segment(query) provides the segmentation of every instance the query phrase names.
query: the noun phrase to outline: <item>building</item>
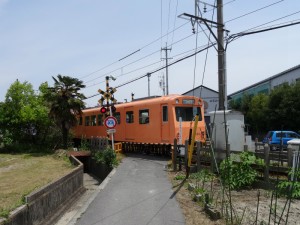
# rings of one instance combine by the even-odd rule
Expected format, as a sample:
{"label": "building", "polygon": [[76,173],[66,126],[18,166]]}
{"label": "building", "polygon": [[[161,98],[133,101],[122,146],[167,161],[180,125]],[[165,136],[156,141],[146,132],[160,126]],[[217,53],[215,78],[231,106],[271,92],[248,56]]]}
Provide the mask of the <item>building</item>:
{"label": "building", "polygon": [[202,85],[199,86],[189,91],[182,94],[182,95],[195,96],[202,98],[204,102],[204,110],[205,120],[209,125],[210,117],[209,112],[213,111],[218,110],[218,92],[211,89]]}
{"label": "building", "polygon": [[[284,84],[291,84],[300,81],[300,65],[291,68],[268,78],[252,85],[248,87],[242,89],[227,96],[229,100],[237,100],[235,101],[241,100],[244,95],[252,96],[261,93],[269,94],[271,90]],[[204,111],[206,124],[210,124],[210,116],[209,112],[214,112],[212,111],[218,110],[218,92],[211,89],[202,85],[201,85],[193,89],[182,94],[183,95],[188,95],[201,97],[204,101]]]}
{"label": "building", "polygon": [[[291,84],[300,81],[300,64],[298,65],[268,78],[231,94],[227,96],[229,100],[240,100],[245,95],[252,96],[261,93],[269,94],[271,90],[284,84]],[[185,95],[189,95],[200,96],[205,102],[205,115],[208,116],[208,112],[214,111],[216,106],[218,110],[218,92],[201,85],[191,90],[182,94]]]}
{"label": "building", "polygon": [[291,68],[273,76],[254,84],[250,86],[233,93],[228,96],[229,99],[237,101],[241,100],[244,95],[248,95],[251,96],[262,93],[269,94],[271,90],[284,84],[291,84],[300,81],[300,65]]}

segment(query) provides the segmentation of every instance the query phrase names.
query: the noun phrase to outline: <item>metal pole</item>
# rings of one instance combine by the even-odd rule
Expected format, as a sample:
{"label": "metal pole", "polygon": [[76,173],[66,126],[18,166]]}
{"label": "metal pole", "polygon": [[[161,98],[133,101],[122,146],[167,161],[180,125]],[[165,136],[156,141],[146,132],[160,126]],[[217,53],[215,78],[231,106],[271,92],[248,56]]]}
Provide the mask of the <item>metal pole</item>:
{"label": "metal pole", "polygon": [[167,44],[166,42],[166,47],[161,49],[162,50],[166,51],[165,52],[166,66],[166,95],[170,94],[169,93],[168,77],[168,58],[169,60],[168,55],[168,50],[171,50],[171,48],[167,48]]}
{"label": "metal pole", "polygon": [[148,79],[148,97],[150,97],[150,79],[151,73],[147,73]]}
{"label": "metal pole", "polygon": [[225,58],[224,37],[224,31],[223,26],[224,28],[223,21],[223,0],[217,0],[217,17],[218,29],[217,27],[218,35],[218,70],[219,90],[219,110],[223,110],[227,107],[227,103],[225,106],[225,101],[227,102],[226,97],[227,99],[226,86],[227,88],[226,79]]}
{"label": "metal pole", "polygon": [[[112,149],[114,150],[114,133],[111,133]],[[110,116],[113,116],[111,106],[109,107],[110,111]]]}

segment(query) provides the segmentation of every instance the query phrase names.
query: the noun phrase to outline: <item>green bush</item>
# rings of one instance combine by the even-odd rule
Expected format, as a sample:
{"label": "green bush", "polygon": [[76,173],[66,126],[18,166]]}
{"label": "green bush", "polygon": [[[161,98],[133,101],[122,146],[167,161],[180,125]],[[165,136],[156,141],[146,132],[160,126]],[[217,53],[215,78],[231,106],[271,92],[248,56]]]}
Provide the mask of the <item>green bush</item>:
{"label": "green bush", "polygon": [[118,162],[115,151],[109,146],[110,147],[108,147],[102,151],[98,151],[94,153],[93,159],[95,159],[97,163],[103,163],[107,165],[107,166],[113,168],[111,167],[116,167],[118,164]]}
{"label": "green bush", "polygon": [[232,189],[239,189],[244,188],[253,184],[253,183],[256,179],[257,175],[257,171],[250,166],[256,163],[256,158],[252,153],[248,152],[243,152],[239,155],[235,154],[231,154],[230,157],[222,161],[220,167],[220,172],[222,180],[225,186],[229,186]]}
{"label": "green bush", "polygon": [[277,188],[280,194],[288,197],[294,199],[300,199],[300,184],[299,180],[300,176],[300,172],[298,168],[295,172],[292,168],[289,173],[289,176],[293,177],[294,181],[291,180],[287,181],[280,181],[277,186]]}

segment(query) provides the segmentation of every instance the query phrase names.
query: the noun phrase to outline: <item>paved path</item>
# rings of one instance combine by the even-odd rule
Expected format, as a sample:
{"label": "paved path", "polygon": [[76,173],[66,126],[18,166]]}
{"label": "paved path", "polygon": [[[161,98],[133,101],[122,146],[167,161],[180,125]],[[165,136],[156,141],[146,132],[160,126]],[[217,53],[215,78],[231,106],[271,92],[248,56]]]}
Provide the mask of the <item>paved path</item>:
{"label": "paved path", "polygon": [[185,224],[185,220],[177,202],[173,192],[165,170],[166,159],[159,158],[151,156],[137,155],[133,155],[124,158],[122,163],[118,167],[115,173],[111,178],[103,190],[99,191],[92,202],[87,207],[87,208],[77,221],[75,225],[181,225]]}

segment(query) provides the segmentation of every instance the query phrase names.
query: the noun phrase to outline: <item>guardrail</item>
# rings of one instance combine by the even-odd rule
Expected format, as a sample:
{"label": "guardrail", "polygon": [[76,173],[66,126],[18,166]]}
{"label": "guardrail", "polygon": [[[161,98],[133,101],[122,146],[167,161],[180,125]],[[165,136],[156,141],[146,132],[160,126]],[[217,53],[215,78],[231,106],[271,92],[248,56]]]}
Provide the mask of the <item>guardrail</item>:
{"label": "guardrail", "polygon": [[[257,166],[253,165],[257,169],[263,172],[264,179],[269,181],[270,172],[287,174],[289,170],[293,165],[294,153],[295,150],[291,149],[284,150],[272,151],[270,149],[270,145],[266,145],[261,143],[255,143],[255,151],[254,153],[257,158],[263,159],[264,163],[264,166]],[[215,159],[218,165],[226,156],[226,150],[213,150],[210,145],[201,145],[201,142],[196,142],[196,146],[194,150],[193,160],[192,158],[193,166],[196,171],[200,171],[202,167],[208,168],[213,172],[215,172]],[[174,140],[174,148],[172,152],[172,158],[173,170],[176,171],[179,163],[179,170],[181,170],[181,166],[187,164],[187,155],[188,143],[186,140],[185,145],[177,145],[177,140]],[[233,153],[237,154],[243,151],[230,151],[230,154]],[[212,151],[214,151],[215,158],[212,157]],[[182,153],[179,149],[183,148]]]}

